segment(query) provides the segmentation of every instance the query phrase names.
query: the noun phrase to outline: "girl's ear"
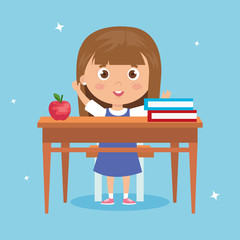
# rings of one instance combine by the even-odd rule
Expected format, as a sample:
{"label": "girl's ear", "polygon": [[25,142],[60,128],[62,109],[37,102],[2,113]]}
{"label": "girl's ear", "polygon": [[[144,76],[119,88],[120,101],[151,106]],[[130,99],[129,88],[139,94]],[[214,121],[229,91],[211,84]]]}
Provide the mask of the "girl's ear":
{"label": "girl's ear", "polygon": [[84,85],[88,84],[87,83],[86,84],[84,76],[83,74],[80,78],[80,83]]}

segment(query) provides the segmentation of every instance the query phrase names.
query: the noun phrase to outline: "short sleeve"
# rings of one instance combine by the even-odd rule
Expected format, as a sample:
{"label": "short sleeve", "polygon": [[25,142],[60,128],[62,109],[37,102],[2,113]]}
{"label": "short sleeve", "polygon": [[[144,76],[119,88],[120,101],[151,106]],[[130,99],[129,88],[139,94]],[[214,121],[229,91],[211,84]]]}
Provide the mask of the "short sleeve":
{"label": "short sleeve", "polygon": [[85,110],[94,116],[98,117],[102,117],[106,115],[106,109],[104,108],[96,102],[93,100],[91,100],[86,104],[85,109]]}
{"label": "short sleeve", "polygon": [[138,107],[132,108],[130,110],[130,116],[138,116],[140,117],[147,116],[147,110],[144,110],[144,106],[143,105]]}

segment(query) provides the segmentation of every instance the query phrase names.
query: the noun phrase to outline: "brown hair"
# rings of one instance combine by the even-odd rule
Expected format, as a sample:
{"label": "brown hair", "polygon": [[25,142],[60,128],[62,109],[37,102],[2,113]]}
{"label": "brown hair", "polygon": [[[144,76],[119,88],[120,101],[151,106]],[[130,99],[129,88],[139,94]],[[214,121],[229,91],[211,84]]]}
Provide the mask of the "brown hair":
{"label": "brown hair", "polygon": [[[161,63],[158,49],[153,39],[144,31],[133,27],[110,27],[108,28],[101,29],[89,35],[83,42],[78,54],[76,74],[78,84],[80,81],[80,76],[84,75],[85,69],[92,56],[95,61],[95,64],[102,64],[106,65],[107,63],[115,65],[142,65],[144,62],[141,53],[146,57],[149,65],[149,88],[146,94],[135,102],[124,105],[127,108],[131,108],[143,105],[144,98],[158,98],[160,93],[161,73]],[[81,85],[81,89],[89,99],[92,99],[101,105],[106,108],[111,107],[111,105],[101,101],[91,94],[87,87],[88,86]],[[80,116],[92,116],[84,110],[85,107],[79,98],[78,99]]]}

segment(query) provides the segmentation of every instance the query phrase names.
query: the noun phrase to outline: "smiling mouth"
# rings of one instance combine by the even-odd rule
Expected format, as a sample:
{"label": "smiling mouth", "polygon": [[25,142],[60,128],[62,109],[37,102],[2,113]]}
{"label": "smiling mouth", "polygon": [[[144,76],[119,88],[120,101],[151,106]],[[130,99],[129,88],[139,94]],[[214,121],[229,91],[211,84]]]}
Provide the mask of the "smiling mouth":
{"label": "smiling mouth", "polygon": [[124,93],[124,91],[113,91],[113,95],[114,94],[119,97],[123,95]]}

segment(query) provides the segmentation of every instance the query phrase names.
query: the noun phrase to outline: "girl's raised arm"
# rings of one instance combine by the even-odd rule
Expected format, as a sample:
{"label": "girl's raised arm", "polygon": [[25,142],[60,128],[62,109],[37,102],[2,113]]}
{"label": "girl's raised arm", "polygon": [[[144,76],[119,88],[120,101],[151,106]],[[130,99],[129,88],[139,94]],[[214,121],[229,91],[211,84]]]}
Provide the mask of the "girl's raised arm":
{"label": "girl's raised arm", "polygon": [[80,99],[85,106],[85,110],[91,114],[96,117],[101,117],[106,115],[106,109],[104,108],[93,100],[88,99],[85,94],[81,91],[80,86],[80,82],[78,85],[76,80],[72,84],[73,89],[76,91]]}
{"label": "girl's raised arm", "polygon": [[86,106],[86,104],[90,101],[86,96],[81,90],[80,88],[80,84],[81,83],[77,84],[77,81],[73,81],[75,82],[72,82],[72,86],[73,88],[77,93],[80,99],[85,106]]}

